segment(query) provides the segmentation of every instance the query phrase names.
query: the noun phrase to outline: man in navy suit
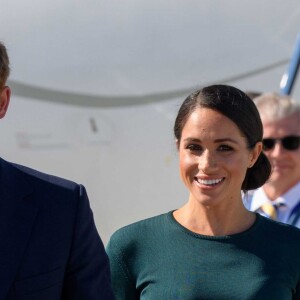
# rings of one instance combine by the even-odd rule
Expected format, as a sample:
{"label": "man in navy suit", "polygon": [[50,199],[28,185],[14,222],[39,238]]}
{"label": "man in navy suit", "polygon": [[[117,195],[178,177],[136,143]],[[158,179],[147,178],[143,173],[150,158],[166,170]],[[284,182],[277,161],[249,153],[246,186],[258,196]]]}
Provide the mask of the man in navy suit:
{"label": "man in navy suit", "polygon": [[[0,158],[0,300],[8,299],[37,300],[74,299],[87,300],[91,299],[104,300],[114,299],[110,283],[110,275],[108,259],[94,223],[93,216],[85,189],[82,185],[57,177],[41,173],[37,171],[23,166],[8,162]],[[9,103],[11,91],[6,84],[9,73],[9,61],[5,46],[0,42],[0,119],[5,116]]]}

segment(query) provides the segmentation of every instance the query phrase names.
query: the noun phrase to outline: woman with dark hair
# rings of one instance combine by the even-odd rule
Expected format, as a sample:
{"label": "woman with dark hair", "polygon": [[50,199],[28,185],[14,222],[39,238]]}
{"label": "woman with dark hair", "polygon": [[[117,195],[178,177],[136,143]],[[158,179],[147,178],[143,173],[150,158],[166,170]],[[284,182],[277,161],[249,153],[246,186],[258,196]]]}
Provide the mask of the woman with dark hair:
{"label": "woman with dark hair", "polygon": [[194,92],[185,100],[179,110],[174,127],[174,132],[179,155],[180,172],[182,180],[189,191],[189,198],[184,206],[174,211],[129,225],[114,233],[107,247],[107,251],[110,258],[113,286],[117,300],[138,299],[164,300],[173,299],[208,299],[217,300],[270,299],[275,300],[300,299],[300,229],[278,223],[247,210],[243,205],[241,193],[262,186],[269,177],[271,170],[270,164],[262,150],[262,124],[256,106],[246,94],[234,87],[222,85],[213,85]]}

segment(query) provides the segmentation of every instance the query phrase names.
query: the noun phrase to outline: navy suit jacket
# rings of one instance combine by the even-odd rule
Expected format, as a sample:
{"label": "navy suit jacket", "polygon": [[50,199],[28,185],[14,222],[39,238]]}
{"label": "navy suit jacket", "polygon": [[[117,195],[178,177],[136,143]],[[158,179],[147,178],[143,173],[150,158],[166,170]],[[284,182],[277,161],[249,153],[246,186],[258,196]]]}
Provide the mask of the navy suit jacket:
{"label": "navy suit jacket", "polygon": [[23,166],[10,163],[0,158],[0,300],[8,299],[37,300],[76,299],[80,300],[99,299],[109,300],[114,298],[111,290],[109,264],[103,245],[95,226],[87,195],[83,186],[67,180],[41,173]]}

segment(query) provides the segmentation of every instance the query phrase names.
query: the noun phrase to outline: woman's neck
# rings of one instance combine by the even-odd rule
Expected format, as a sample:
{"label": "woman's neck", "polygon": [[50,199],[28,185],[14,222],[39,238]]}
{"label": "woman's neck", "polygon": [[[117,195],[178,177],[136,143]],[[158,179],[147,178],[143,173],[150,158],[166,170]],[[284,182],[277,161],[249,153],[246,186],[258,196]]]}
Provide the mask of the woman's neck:
{"label": "woman's neck", "polygon": [[254,214],[246,209],[241,200],[240,205],[229,207],[214,207],[204,206],[200,204],[189,201],[188,203],[173,213],[174,217],[181,225],[194,232],[199,234],[211,236],[219,236],[230,235],[242,232],[251,227],[255,221],[255,214]]}

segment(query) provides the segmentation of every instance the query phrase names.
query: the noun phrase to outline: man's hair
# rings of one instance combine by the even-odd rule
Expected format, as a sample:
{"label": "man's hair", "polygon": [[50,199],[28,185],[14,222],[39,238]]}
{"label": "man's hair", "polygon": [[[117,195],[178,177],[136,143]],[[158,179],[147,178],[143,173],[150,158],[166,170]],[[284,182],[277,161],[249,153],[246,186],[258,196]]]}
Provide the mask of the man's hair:
{"label": "man's hair", "polygon": [[281,95],[273,92],[268,92],[270,93],[265,93],[260,96],[253,99],[253,100],[257,107],[259,111],[261,118],[266,121],[276,121],[288,117],[297,113],[300,115],[300,103],[296,102],[294,99],[289,96],[285,95]]}
{"label": "man's hair", "polygon": [[4,84],[5,85],[10,72],[9,61],[9,59],[5,45],[1,42],[0,43],[0,88],[3,88]]}

